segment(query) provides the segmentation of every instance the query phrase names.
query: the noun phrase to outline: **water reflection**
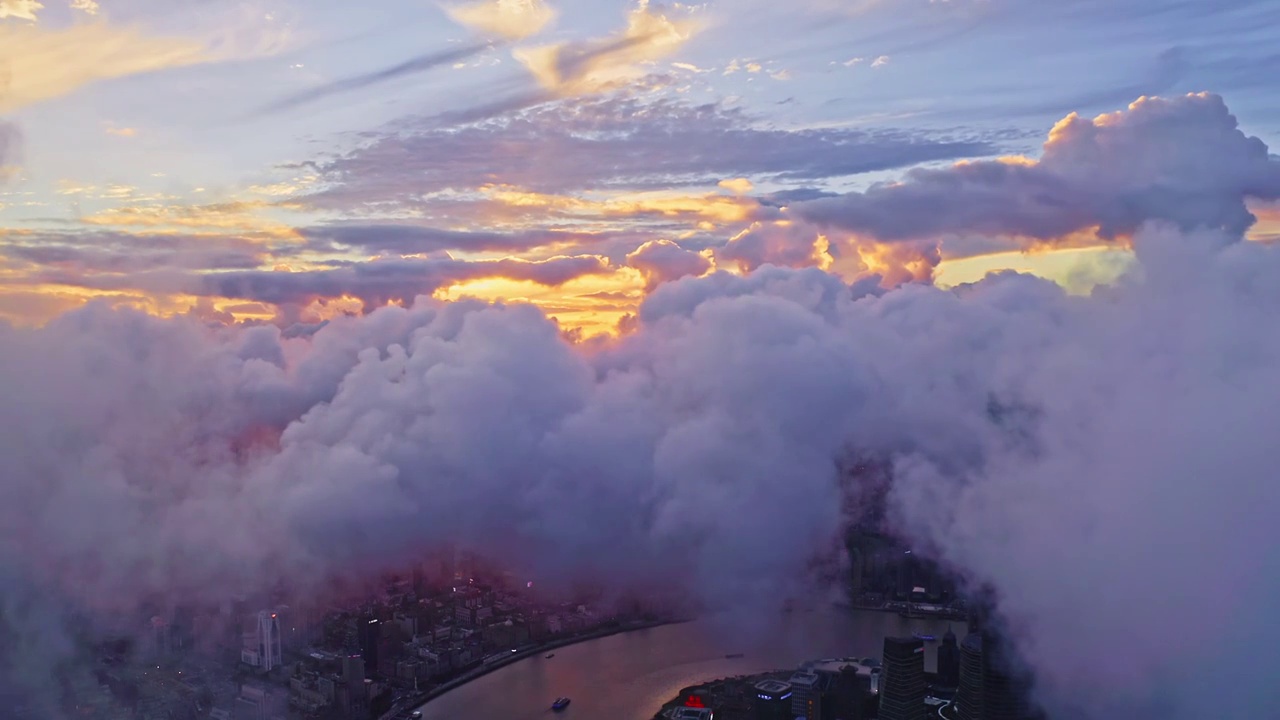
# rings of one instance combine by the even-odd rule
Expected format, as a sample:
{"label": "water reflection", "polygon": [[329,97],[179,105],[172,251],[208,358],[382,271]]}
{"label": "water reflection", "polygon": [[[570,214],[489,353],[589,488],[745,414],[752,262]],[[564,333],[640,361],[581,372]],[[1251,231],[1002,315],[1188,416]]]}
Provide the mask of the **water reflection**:
{"label": "water reflection", "polygon": [[[674,697],[681,688],[715,678],[795,667],[807,660],[824,657],[851,656],[879,658],[883,637],[918,632],[942,636],[949,624],[959,637],[965,633],[964,623],[902,618],[896,614],[866,611],[834,610],[827,612],[798,613],[747,626],[708,619],[627,633],[557,649],[554,658],[546,659],[540,654],[498,670],[433,700],[421,709],[426,720],[545,720],[553,715],[564,718],[610,718],[618,720],[649,720],[664,702]],[[572,697],[572,704],[560,714],[551,712],[550,703],[561,695]],[[936,662],[936,642],[926,645],[926,668],[932,670]],[[742,658],[724,657],[741,652]]]}

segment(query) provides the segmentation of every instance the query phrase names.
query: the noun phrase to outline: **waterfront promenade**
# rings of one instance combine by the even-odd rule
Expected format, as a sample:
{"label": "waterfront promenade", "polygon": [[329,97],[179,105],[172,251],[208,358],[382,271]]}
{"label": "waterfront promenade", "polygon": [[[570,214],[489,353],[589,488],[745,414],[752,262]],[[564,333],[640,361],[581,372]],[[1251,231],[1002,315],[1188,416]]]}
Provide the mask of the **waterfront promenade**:
{"label": "waterfront promenade", "polygon": [[574,644],[600,639],[612,635],[691,621],[687,619],[664,619],[660,620],[625,622],[576,635],[522,648],[518,648],[508,656],[489,661],[452,679],[402,700],[381,716],[379,720],[387,720],[407,716],[409,712],[437,697],[515,662]]}

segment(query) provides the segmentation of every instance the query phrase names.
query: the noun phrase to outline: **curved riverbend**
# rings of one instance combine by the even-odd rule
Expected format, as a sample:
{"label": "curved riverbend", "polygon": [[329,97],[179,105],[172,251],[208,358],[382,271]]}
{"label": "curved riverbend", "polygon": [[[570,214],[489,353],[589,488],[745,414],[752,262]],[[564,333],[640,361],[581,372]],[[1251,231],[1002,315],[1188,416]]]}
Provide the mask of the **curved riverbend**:
{"label": "curved riverbend", "polygon": [[[572,704],[556,717],[613,718],[620,720],[650,720],[661,705],[685,687],[716,678],[794,667],[807,660],[835,656],[880,657],[883,636],[923,632],[940,636],[947,630],[947,621],[903,618],[893,613],[855,610],[834,610],[827,612],[795,613],[758,626],[726,622],[713,618],[616,634],[559,648],[549,660],[542,651],[452,689],[420,707],[424,720],[550,720],[550,703],[558,696],[572,697]],[[927,645],[926,668],[936,663],[936,642]],[[951,626],[959,636],[966,630],[963,623],[951,622]]]}

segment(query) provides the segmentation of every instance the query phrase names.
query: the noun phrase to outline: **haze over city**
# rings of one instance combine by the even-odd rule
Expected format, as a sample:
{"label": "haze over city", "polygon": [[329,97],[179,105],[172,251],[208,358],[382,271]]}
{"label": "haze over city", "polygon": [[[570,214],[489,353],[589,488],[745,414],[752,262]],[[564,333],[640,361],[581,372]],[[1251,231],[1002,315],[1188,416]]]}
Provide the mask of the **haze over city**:
{"label": "haze over city", "polygon": [[[1261,718],[1280,708],[1280,554],[1280,443],[1280,155],[1280,5],[1264,0],[714,0],[699,4],[605,1],[0,0],[0,701],[42,720],[87,716],[67,688],[104,660],[178,674],[222,653],[285,688],[267,642],[241,656],[239,622],[281,615],[315,631],[295,641],[297,687],[347,675],[354,642],[392,713],[509,645],[523,657],[585,634],[701,616],[744,643],[802,607],[933,608],[961,619],[980,601],[1035,683],[1029,691],[1048,718]],[[367,622],[393,623],[413,667],[371,665]],[[873,569],[863,535],[923,563],[908,570]],[[220,696],[200,686],[190,717],[212,717]]]}

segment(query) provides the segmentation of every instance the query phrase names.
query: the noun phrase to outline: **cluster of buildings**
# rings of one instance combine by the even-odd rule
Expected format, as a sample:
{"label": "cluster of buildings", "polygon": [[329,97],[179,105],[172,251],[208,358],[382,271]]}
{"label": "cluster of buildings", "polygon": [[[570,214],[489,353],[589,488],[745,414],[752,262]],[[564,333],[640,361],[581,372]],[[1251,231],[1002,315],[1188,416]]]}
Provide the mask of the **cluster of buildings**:
{"label": "cluster of buildings", "polygon": [[848,658],[823,660],[806,663],[787,679],[769,678],[754,683],[750,720],[922,720],[940,716],[949,720],[1044,720],[1044,716],[1029,700],[1029,679],[1017,671],[1004,643],[995,633],[979,631],[969,633],[961,644],[949,630],[938,649],[937,673],[925,672],[925,642],[917,638],[885,638],[882,660]]}
{"label": "cluster of buildings", "polygon": [[[1030,700],[1031,678],[1016,659],[1008,641],[985,624],[985,615],[979,612],[970,617],[970,631],[961,642],[949,628],[937,648],[936,672],[926,670],[926,636],[884,638],[882,658],[835,658],[808,662],[793,672],[716,681],[685,692],[684,706],[706,708],[704,720],[924,720],[1045,720],[1045,716]],[[672,720],[688,708],[674,707],[660,714]]]}
{"label": "cluster of buildings", "polygon": [[[480,558],[448,549],[401,577],[390,578],[377,594],[351,606],[298,606],[248,599],[201,608],[152,608],[140,615],[136,628],[122,628],[117,639],[96,645],[86,656],[87,667],[60,682],[63,709],[84,720],[372,720],[405,699],[499,659],[509,658],[514,650],[605,627],[616,621],[614,611],[596,609],[586,591],[575,602],[554,603],[534,595],[532,585],[485,565]],[[33,707],[14,716],[42,720],[50,714]]]}

